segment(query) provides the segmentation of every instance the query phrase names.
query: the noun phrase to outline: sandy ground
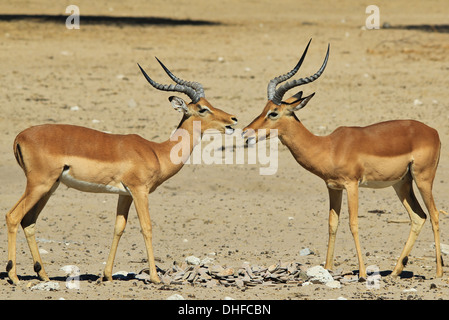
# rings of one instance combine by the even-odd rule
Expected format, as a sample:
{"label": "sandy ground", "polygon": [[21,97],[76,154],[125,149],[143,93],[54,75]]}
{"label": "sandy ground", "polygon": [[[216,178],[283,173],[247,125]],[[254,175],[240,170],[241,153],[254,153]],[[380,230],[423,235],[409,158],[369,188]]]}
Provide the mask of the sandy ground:
{"label": "sandy ground", "polygon": [[[155,90],[146,83],[135,64],[139,62],[157,81],[170,83],[153,56],[159,57],[176,75],[204,83],[207,99],[215,106],[237,115],[240,130],[260,113],[266,101],[266,86],[270,79],[289,70],[296,62],[309,39],[314,38],[300,75],[308,75],[316,71],[324,56],[327,44],[332,43],[329,64],[320,80],[304,88],[305,93],[318,92],[310,104],[297,115],[311,132],[324,135],[343,125],[366,125],[388,119],[410,118],[422,121],[438,130],[442,143],[441,159],[434,186],[437,208],[448,211],[449,151],[449,58],[449,33],[390,28],[364,31],[366,5],[358,1],[339,1],[339,6],[330,6],[327,1],[202,1],[94,1],[84,1],[77,1],[81,14],[80,30],[67,30],[64,23],[31,19],[0,21],[0,209],[5,215],[23,193],[26,180],[12,153],[13,138],[24,128],[41,123],[69,123],[115,133],[135,133],[154,141],[165,141],[181,119],[166,100],[170,94]],[[444,278],[435,278],[433,235],[428,220],[413,249],[402,277],[393,280],[389,277],[409,232],[408,216],[392,189],[360,189],[359,229],[365,264],[379,267],[382,278],[378,289],[368,288],[365,283],[348,283],[336,290],[317,284],[306,286],[288,285],[258,286],[244,290],[222,286],[204,288],[198,285],[179,285],[164,287],[137,280],[117,280],[111,283],[98,282],[111,244],[117,196],[105,194],[87,194],[60,186],[40,216],[37,234],[47,274],[62,287],[57,291],[33,291],[29,288],[37,282],[23,231],[18,234],[17,264],[21,286],[11,286],[4,271],[0,273],[0,299],[165,299],[176,292],[187,299],[337,299],[449,299],[449,269],[444,266]],[[266,266],[279,262],[295,261],[307,266],[324,264],[327,245],[328,198],[325,183],[298,165],[285,147],[279,144],[279,167],[275,175],[259,175],[260,164],[188,165],[150,195],[150,210],[154,228],[153,241],[158,266],[163,269],[192,255],[202,258],[213,255],[216,264],[239,268],[243,262]],[[423,25],[444,25],[448,23],[449,6],[445,0],[413,1],[376,1],[380,11],[380,23],[392,26]],[[137,217],[132,207],[128,224],[119,246],[114,271],[138,272],[147,266],[144,245]],[[345,273],[356,271],[358,266],[344,198],[335,256],[336,268]],[[0,14],[63,15],[69,2],[56,5],[47,0],[23,0],[0,4]],[[171,18],[178,21],[207,20],[217,24],[128,24],[115,20],[108,24],[83,23],[83,15]],[[60,268],[66,265],[77,265],[82,273],[79,290],[65,288],[65,274]],[[7,264],[7,238],[6,225],[3,218],[0,223],[0,263]],[[441,242],[449,245],[449,217],[440,215]],[[315,254],[300,257],[299,250],[309,247]]]}

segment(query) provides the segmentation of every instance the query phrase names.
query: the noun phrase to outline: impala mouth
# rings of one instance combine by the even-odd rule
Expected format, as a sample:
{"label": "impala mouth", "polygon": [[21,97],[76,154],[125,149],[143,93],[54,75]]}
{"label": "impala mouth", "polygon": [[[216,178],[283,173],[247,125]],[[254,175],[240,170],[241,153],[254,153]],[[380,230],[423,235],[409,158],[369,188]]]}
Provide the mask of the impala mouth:
{"label": "impala mouth", "polygon": [[230,135],[234,133],[235,129],[231,127],[233,126],[229,125],[227,126],[225,126],[225,134],[226,134]]}

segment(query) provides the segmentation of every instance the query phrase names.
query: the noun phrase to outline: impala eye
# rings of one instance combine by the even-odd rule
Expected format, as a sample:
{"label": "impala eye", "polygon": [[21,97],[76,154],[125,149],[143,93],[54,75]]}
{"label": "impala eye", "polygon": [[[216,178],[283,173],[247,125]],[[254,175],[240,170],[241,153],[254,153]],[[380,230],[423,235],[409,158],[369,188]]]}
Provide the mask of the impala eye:
{"label": "impala eye", "polygon": [[209,108],[205,107],[204,107],[198,111],[200,114],[204,114],[208,111],[210,111]]}
{"label": "impala eye", "polygon": [[279,114],[276,112],[270,112],[268,116],[273,119],[273,118],[277,118]]}

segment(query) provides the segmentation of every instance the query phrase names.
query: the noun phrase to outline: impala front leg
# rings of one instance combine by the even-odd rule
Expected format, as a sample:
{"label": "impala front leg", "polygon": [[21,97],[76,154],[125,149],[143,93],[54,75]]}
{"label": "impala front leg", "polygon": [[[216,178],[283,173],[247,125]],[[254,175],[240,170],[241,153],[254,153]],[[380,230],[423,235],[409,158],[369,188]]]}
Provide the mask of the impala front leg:
{"label": "impala front leg", "polygon": [[328,249],[326,259],[325,268],[332,271],[333,265],[333,259],[335,244],[336,235],[338,227],[341,208],[342,198],[342,190],[336,190],[328,188],[330,202],[329,219],[329,232]]}
{"label": "impala front leg", "polygon": [[119,241],[124,231],[127,221],[129,211],[131,204],[133,200],[131,196],[120,195],[118,200],[116,220],[114,229],[114,233],[113,240],[108,258],[104,272],[104,280],[108,281],[112,281],[112,273],[113,265]]}
{"label": "impala front leg", "polygon": [[363,261],[359,239],[358,232],[358,187],[357,183],[353,183],[346,186],[347,193],[348,199],[349,215],[349,219],[350,229],[354,239],[357,254],[359,265],[359,278],[366,278],[367,274],[366,273],[365,265]]}
{"label": "impala front leg", "polygon": [[148,205],[148,190],[144,190],[142,191],[132,192],[132,194],[138,216],[140,222],[141,228],[145,243],[149,265],[150,281],[157,284],[161,282],[158,276],[155,263],[152,242],[152,228]]}

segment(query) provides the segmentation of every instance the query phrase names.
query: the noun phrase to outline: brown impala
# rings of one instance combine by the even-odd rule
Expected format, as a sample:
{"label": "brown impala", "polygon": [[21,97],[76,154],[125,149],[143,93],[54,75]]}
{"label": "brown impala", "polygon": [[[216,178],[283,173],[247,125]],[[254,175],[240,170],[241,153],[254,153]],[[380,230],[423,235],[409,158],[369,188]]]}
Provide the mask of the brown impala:
{"label": "brown impala", "polygon": [[[317,136],[308,131],[294,113],[305,106],[315,94],[303,97],[301,91],[284,101],[282,100],[285,93],[292,88],[312,82],[320,76],[326,67],[329,54],[329,46],[323,65],[314,75],[288,82],[276,89],[277,85],[293,77],[301,66],[309,46],[310,41],[297,65],[289,72],[270,81],[268,85],[268,101],[261,114],[250,123],[243,131],[243,136],[250,145],[261,139],[269,138],[271,129],[276,132],[281,142],[286,145],[298,163],[306,169],[324,180],[327,186],[330,200],[329,223],[329,240],[325,268],[332,269],[334,248],[342,200],[342,191],[346,190],[348,198],[350,229],[354,239],[359,265],[359,277],[366,277],[366,271],[362,257],[358,234],[358,187],[379,188],[393,186],[400,200],[409,214],[411,222],[411,230],[405,246],[391,275],[399,275],[402,271],[414,243],[427,217],[415,197],[411,183],[415,182],[430,215],[434,235],[436,254],[436,275],[442,277],[442,260],[440,251],[439,214],[433,199],[432,189],[440,154],[440,139],[437,131],[420,122],[412,120],[398,120],[382,122],[365,127],[340,127],[327,136]],[[258,133],[258,129],[266,129],[267,134],[263,135]]]}
{"label": "brown impala", "polygon": [[[33,259],[35,271],[42,280],[49,280],[45,272],[35,239],[35,224],[39,214],[52,194],[61,182],[69,187],[86,192],[107,193],[114,193],[119,195],[113,241],[104,272],[104,279],[112,281],[112,269],[118,243],[126,225],[130,205],[134,201],[146,245],[151,281],[155,283],[160,282],[156,269],[152,245],[152,229],[148,205],[148,195],[182,168],[185,161],[173,163],[170,156],[172,147],[181,143],[170,139],[161,143],[151,142],[135,134],[127,135],[109,134],[82,127],[70,125],[47,125],[30,127],[19,134],[14,141],[14,154],[27,179],[25,192],[17,203],[6,215],[8,234],[8,254],[7,273],[13,284],[18,284],[19,280],[16,273],[16,236],[19,222],[23,228]],[[159,84],[152,80],[139,65],[144,76],[151,85],[159,90],[180,92],[186,94],[192,101],[187,104],[182,98],[171,96],[169,100],[174,108],[184,114],[176,131],[182,138],[182,149],[190,152],[181,155],[183,161],[187,159],[204,131],[208,129],[215,129],[229,134],[233,132],[232,126],[237,123],[237,118],[219,109],[214,108],[205,98],[203,87],[200,83],[184,81],[176,77],[158,60],[166,72],[176,84],[166,85]],[[193,126],[194,121],[201,121],[201,126]]]}

